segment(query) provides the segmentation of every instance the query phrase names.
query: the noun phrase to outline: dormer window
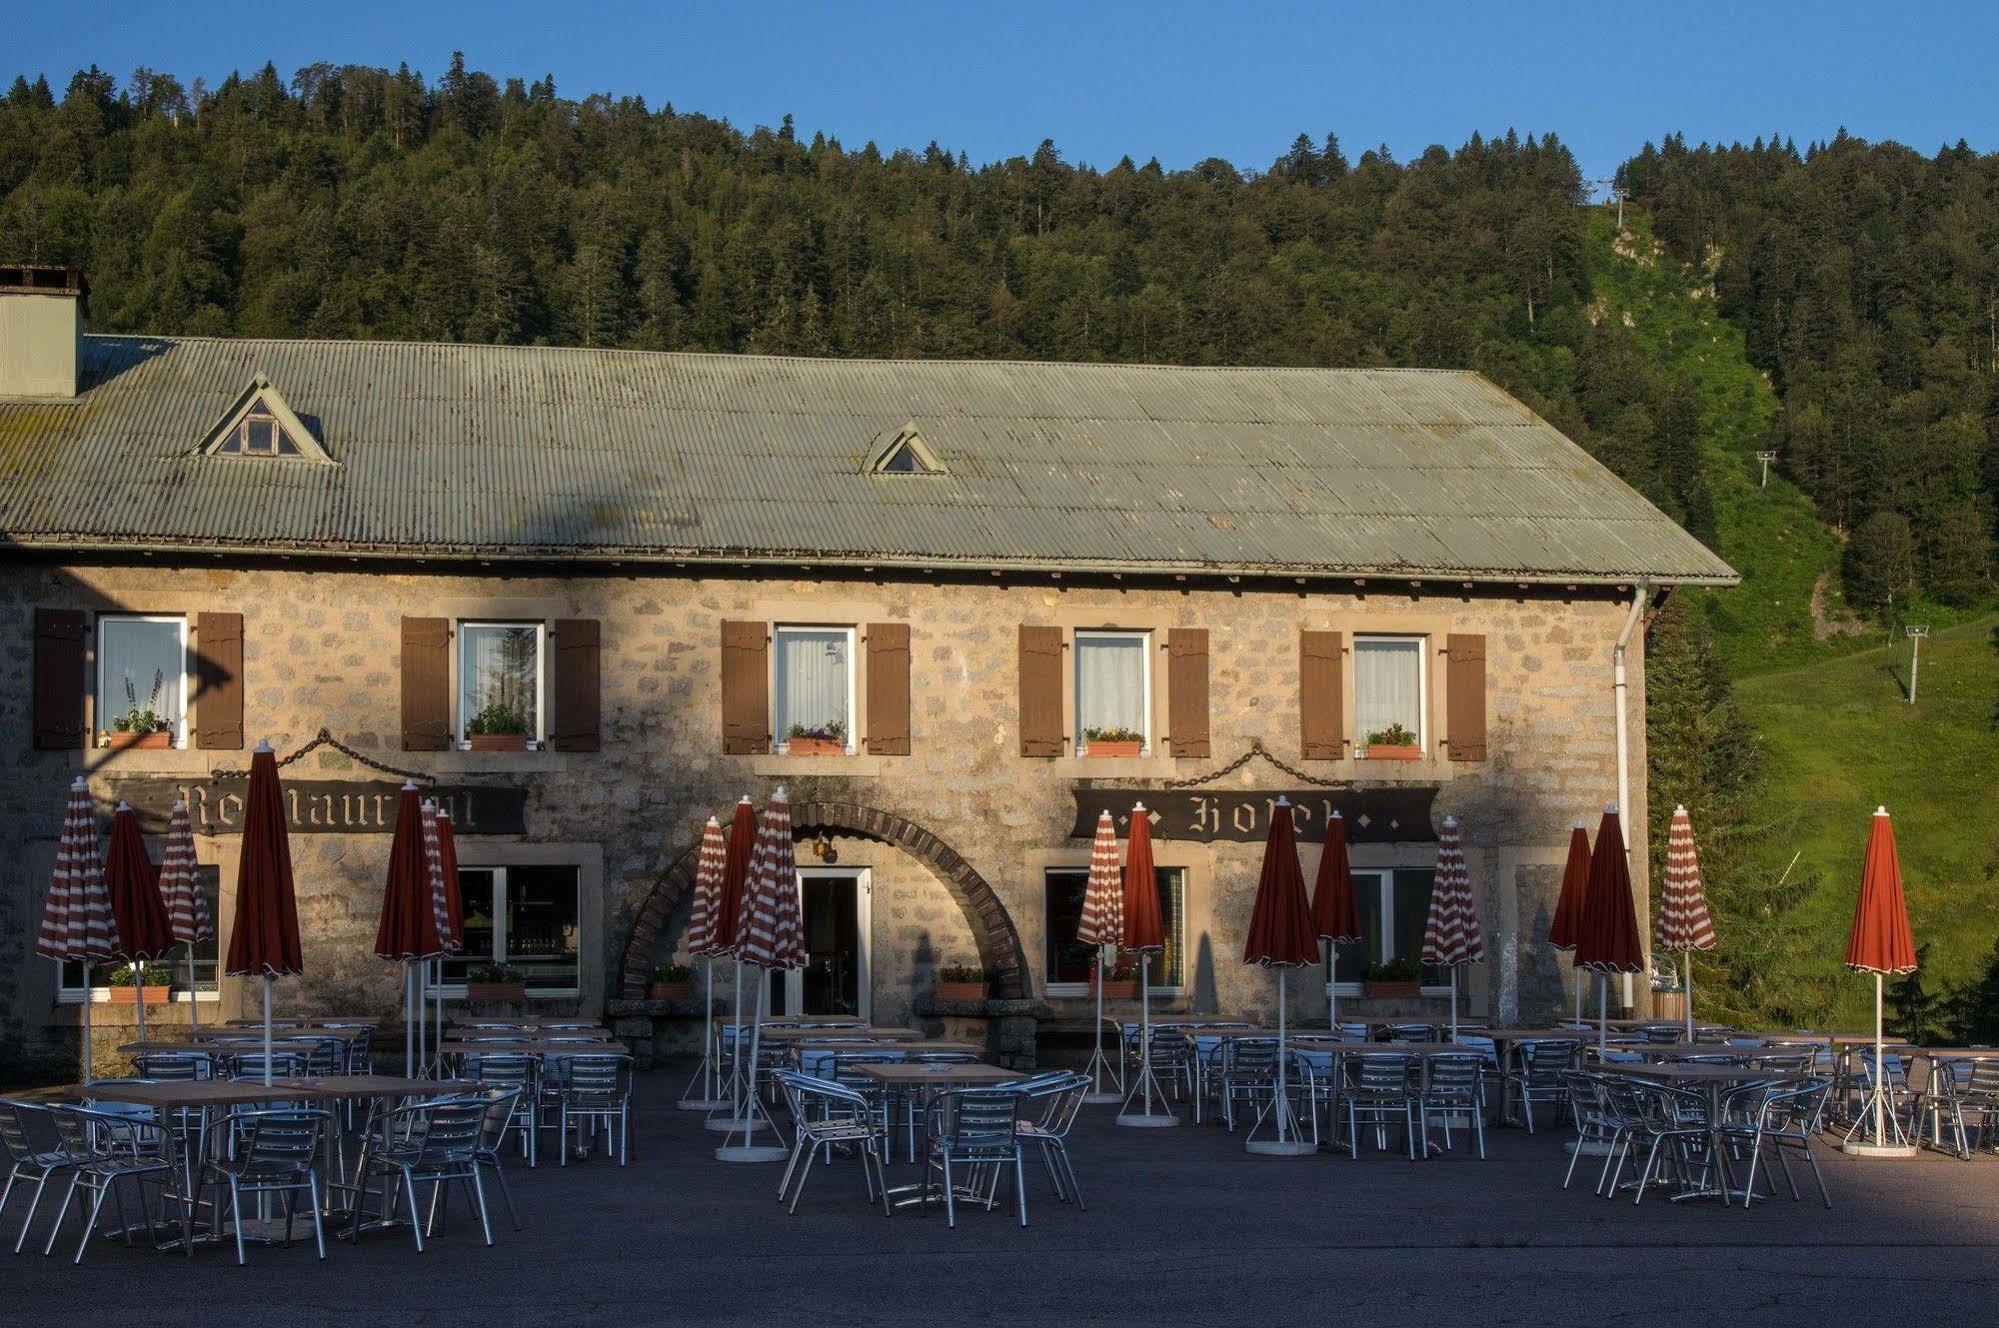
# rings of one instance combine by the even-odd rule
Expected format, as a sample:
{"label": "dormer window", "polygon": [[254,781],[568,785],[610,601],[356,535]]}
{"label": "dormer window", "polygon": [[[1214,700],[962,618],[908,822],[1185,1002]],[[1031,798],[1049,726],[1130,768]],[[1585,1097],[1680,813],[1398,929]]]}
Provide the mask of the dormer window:
{"label": "dormer window", "polygon": [[291,409],[268,379],[259,374],[246,386],[196,449],[199,455],[253,458],[272,458],[326,462],[332,461],[322,443]]}
{"label": "dormer window", "polygon": [[913,421],[896,430],[889,431],[878,437],[868,459],[868,468],[872,473],[890,475],[931,475],[944,473],[944,467],[920,434]]}
{"label": "dormer window", "polygon": [[286,431],[276,416],[261,408],[261,400],[240,421],[235,431],[224,436],[215,448],[216,455],[277,456],[297,457],[302,455],[299,445]]}

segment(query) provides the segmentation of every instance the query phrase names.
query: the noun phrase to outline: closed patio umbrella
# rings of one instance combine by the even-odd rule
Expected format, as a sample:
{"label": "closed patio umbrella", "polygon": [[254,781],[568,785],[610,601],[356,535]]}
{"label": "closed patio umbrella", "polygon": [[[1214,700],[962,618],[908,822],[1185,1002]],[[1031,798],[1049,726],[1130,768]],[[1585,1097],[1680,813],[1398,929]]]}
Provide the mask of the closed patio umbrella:
{"label": "closed patio umbrella", "polygon": [[[1550,947],[1562,952],[1572,952],[1577,945],[1582,907],[1587,888],[1591,857],[1591,849],[1586,828],[1579,820],[1573,827],[1559,895],[1547,936]],[[1579,978],[1575,985],[1575,1022],[1581,1023],[1584,982]]]}
{"label": "closed patio umbrella", "polygon": [[[1258,886],[1247,933],[1243,962],[1277,969],[1278,1042],[1274,1099],[1270,1110],[1261,1116],[1245,1141],[1246,1151],[1267,1155],[1300,1155],[1316,1151],[1316,1144],[1303,1136],[1289,1104],[1287,1084],[1286,970],[1319,962],[1319,945],[1297,855],[1291,803],[1281,795],[1274,804]],[[1273,1123],[1273,1136],[1267,1140],[1255,1137],[1265,1118]]]}
{"label": "closed patio umbrella", "polygon": [[147,852],[133,809],[121,800],[114,811],[109,850],[105,862],[105,880],[119,939],[118,954],[131,964],[136,988],[136,1012],[139,1040],[146,1040],[144,989],[145,963],[165,955],[176,943],[159,890],[158,871]]}
{"label": "closed patio umbrella", "polygon": [[1670,826],[1667,858],[1655,934],[1655,947],[1661,951],[1682,953],[1684,966],[1685,1036],[1688,1043],[1694,1041],[1691,966],[1691,952],[1714,949],[1717,939],[1707,904],[1689,814],[1683,805],[1676,807]]}
{"label": "closed patio umbrella", "polygon": [[761,1123],[742,1104],[742,1052],[744,1029],[744,997],[743,964],[737,953],[738,921],[748,886],[749,871],[757,832],[757,813],[748,795],[742,796],[735,808],[725,842],[725,859],[722,886],[716,902],[712,955],[735,958],[733,978],[734,1014],[730,1032],[730,1089],[727,1116],[711,1115],[704,1123],[706,1129],[724,1131],[757,1128]]}
{"label": "closed patio umbrella", "polygon": [[1451,1040],[1455,1042],[1458,1032],[1458,967],[1486,960],[1483,941],[1462,847],[1460,823],[1452,816],[1444,817],[1421,957],[1424,963],[1450,969]]}
{"label": "closed patio umbrella", "polygon": [[713,1024],[713,968],[718,951],[716,921],[726,866],[727,840],[716,817],[707,818],[698,852],[692,892],[688,938],[689,953],[703,962],[704,973],[703,1049],[701,1063],[677,1104],[680,1109],[710,1111],[729,1104],[716,1096],[715,1071],[716,1060]]}
{"label": "closed patio umbrella", "polygon": [[1593,850],[1572,962],[1575,967],[1597,973],[1599,1000],[1599,1050],[1607,1043],[1607,983],[1610,974],[1642,972],[1645,964],[1640,928],[1635,909],[1622,829],[1616,806],[1609,806],[1604,813]]}
{"label": "closed patio umbrella", "polygon": [[188,976],[190,1027],[198,1027],[199,1005],[195,974],[195,946],[215,936],[214,923],[198,881],[198,864],[186,799],[176,799],[171,810],[160,875],[160,890],[166,906],[170,927],[176,940],[184,944]]}
{"label": "closed patio umbrella", "polygon": [[[1895,1112],[1885,1074],[1883,1007],[1884,974],[1908,974],[1918,967],[1891,820],[1884,807],[1878,807],[1873,816],[1858,901],[1845,961],[1850,970],[1874,974],[1875,998],[1874,1076],[1869,1092],[1843,1144],[1843,1151],[1863,1156],[1886,1157],[1912,1156],[1916,1150],[1907,1140]],[[1853,1136],[1871,1120],[1873,1139],[1857,1139]]]}
{"label": "closed patio umbrella", "polygon": [[258,976],[262,981],[264,1076],[267,1086],[270,1080],[270,1057],[272,985],[276,977],[301,975],[303,969],[292,862],[275,755],[268,741],[260,741],[253,754],[239,858],[236,912],[226,964],[228,976]]}
{"label": "closed patio umbrella", "polygon": [[[1179,1125],[1178,1117],[1169,1109],[1154,1111],[1155,1095],[1164,1107],[1163,1094],[1156,1094],[1150,1056],[1149,979],[1151,956],[1165,951],[1165,936],[1158,898],[1157,876],[1151,842],[1149,814],[1142,803],[1135,803],[1131,812],[1126,851],[1119,944],[1122,952],[1138,955],[1141,978],[1141,1049],[1138,1086],[1129,1089],[1116,1124],[1135,1127],[1167,1127]],[[1131,1111],[1131,1100],[1142,1095],[1143,1103],[1140,1111]]]}
{"label": "closed patio umbrella", "polygon": [[119,943],[86,782],[79,775],[70,786],[55,859],[37,939],[36,952],[61,964],[74,961],[84,967],[84,999],[82,1007],[83,1081],[92,1081],[91,1010],[91,964],[108,961],[118,953]]}
{"label": "closed patio umbrella", "polygon": [[780,1161],[790,1154],[782,1145],[755,1145],[751,1121],[763,1110],[758,1093],[757,1072],[761,1024],[771,971],[802,967],[806,962],[790,806],[784,788],[780,786],[758,819],[745,893],[738,913],[735,955],[738,962],[763,970],[764,977],[757,982],[755,1020],[752,1024],[742,1144],[733,1145],[726,1141],[714,1151],[718,1160],[744,1162]]}
{"label": "closed patio umbrella", "polygon": [[405,969],[406,1026],[405,1031],[405,1076],[413,1076],[417,1070],[416,1023],[420,1016],[421,998],[417,983],[417,965],[441,953],[432,898],[430,869],[425,850],[421,806],[415,783],[405,782],[399,796],[374,952],[381,958],[402,963]]}
{"label": "closed patio umbrella", "polygon": [[[1116,945],[1121,933],[1123,884],[1115,825],[1108,810],[1102,810],[1097,823],[1077,935],[1078,942],[1094,948],[1093,969],[1095,976],[1096,1015],[1093,1053],[1088,1070],[1093,1087],[1085,1102],[1102,1103],[1121,1100],[1122,1091],[1121,1072],[1113,1070],[1102,1048],[1104,959],[1106,947]],[[1111,1072],[1117,1085],[1117,1092],[1105,1092],[1104,1073]]]}
{"label": "closed patio umbrella", "polygon": [[[464,945],[463,906],[455,841],[455,831],[447,809],[438,804],[433,820],[438,860],[438,892],[436,898],[440,942],[447,954],[454,955],[461,953]],[[436,963],[435,1031],[437,1048],[441,1049],[445,1029],[442,957]]]}
{"label": "closed patio umbrella", "polygon": [[1329,1029],[1337,1033],[1337,950],[1340,945],[1356,943],[1362,939],[1344,819],[1336,809],[1329,818],[1325,842],[1316,873],[1311,905],[1313,925],[1318,938],[1327,947]]}

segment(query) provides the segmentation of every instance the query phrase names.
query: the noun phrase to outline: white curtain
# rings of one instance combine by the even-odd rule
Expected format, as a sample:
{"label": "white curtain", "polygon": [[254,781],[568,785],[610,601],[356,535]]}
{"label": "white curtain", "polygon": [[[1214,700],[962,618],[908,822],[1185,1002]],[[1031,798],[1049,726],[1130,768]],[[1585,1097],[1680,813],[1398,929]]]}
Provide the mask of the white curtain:
{"label": "white curtain", "polygon": [[1076,708],[1079,745],[1084,743],[1089,729],[1127,729],[1144,735],[1147,731],[1145,707],[1145,636],[1082,636],[1076,638]]}
{"label": "white curtain", "polygon": [[777,656],[775,672],[778,739],[785,739],[795,725],[813,729],[838,724],[843,740],[852,740],[848,711],[850,648],[848,633],[842,630],[784,630],[776,633]]}
{"label": "white curtain", "polygon": [[186,661],[182,622],[108,618],[101,622],[99,648],[103,657],[102,684],[97,721],[99,727],[108,730],[133,713],[149,710],[169,724],[176,735],[182,736],[183,687]]}
{"label": "white curtain", "polygon": [[1355,720],[1358,740],[1364,743],[1369,735],[1399,724],[1413,734],[1421,734],[1421,691],[1422,641],[1418,639],[1362,639],[1354,643],[1355,679]]}

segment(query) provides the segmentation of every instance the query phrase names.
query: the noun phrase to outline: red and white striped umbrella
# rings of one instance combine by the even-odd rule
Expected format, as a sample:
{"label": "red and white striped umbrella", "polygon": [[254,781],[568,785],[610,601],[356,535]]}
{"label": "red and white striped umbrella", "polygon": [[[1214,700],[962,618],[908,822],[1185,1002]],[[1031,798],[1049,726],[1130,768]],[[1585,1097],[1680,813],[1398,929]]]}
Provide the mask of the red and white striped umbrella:
{"label": "red and white striped umbrella", "polygon": [[70,787],[54,868],[52,872],[36,947],[38,953],[55,960],[88,963],[109,961],[119,951],[119,940],[104,872],[98,834],[85,781],[79,776]]}
{"label": "red and white striped umbrella", "polygon": [[1123,878],[1115,824],[1108,810],[1100,811],[1094,838],[1084,898],[1076,935],[1079,943],[1096,947],[1118,943],[1122,934],[1123,899]]}
{"label": "red and white striped umbrella", "polygon": [[165,903],[170,929],[175,940],[184,944],[188,976],[190,1026],[198,1026],[199,1001],[195,999],[194,946],[215,937],[214,923],[198,881],[198,863],[186,801],[177,798],[171,811],[160,872],[160,892]]}
{"label": "red and white striped umbrella", "polygon": [[718,820],[711,816],[706,823],[698,853],[688,934],[688,946],[690,955],[708,957],[727,954],[727,947],[718,945],[717,918],[726,864],[726,840]]}
{"label": "red and white striped umbrella", "polygon": [[1677,805],[1670,824],[1667,858],[1660,906],[1655,925],[1655,949],[1684,954],[1685,1034],[1688,1042],[1693,1042],[1691,951],[1714,949],[1717,939],[1706,901],[1691,823],[1686,807]]}
{"label": "red and white striped umbrella", "polygon": [[435,801],[426,799],[421,802],[420,817],[425,874],[439,949],[442,953],[456,953],[460,947],[460,940],[454,933],[448,904],[441,833]]}
{"label": "red and white striped umbrella", "polygon": [[1450,968],[1451,1004],[1451,1038],[1456,1041],[1458,1020],[1457,967],[1485,961],[1486,955],[1462,847],[1460,825],[1454,817],[1447,816],[1443,823],[1421,958],[1424,963]]}
{"label": "red and white striped umbrella", "polygon": [[746,894],[738,921],[735,955],[741,962],[770,970],[803,967],[807,958],[803,941],[790,809],[785,791],[781,786],[758,818],[756,836],[752,848]]}

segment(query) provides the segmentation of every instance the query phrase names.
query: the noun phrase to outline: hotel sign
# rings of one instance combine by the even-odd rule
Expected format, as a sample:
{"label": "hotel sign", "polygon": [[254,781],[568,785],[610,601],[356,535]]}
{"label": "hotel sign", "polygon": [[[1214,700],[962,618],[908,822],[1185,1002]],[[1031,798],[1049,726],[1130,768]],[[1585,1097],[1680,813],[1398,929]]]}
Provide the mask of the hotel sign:
{"label": "hotel sign", "polygon": [[1162,839],[1208,841],[1263,841],[1279,797],[1288,799],[1297,839],[1323,843],[1330,815],[1337,810],[1345,821],[1349,843],[1431,841],[1436,838],[1430,815],[1437,790],[1433,785],[1343,789],[1235,790],[1077,787],[1074,791],[1076,818],[1070,837],[1092,838],[1100,811],[1109,811],[1123,836],[1135,801],[1143,803],[1150,815],[1153,836]]}
{"label": "hotel sign", "polygon": [[[300,780],[285,780],[280,788],[291,833],[392,834],[401,784],[390,781]],[[194,832],[203,835],[241,834],[247,779],[215,780],[137,777],[112,780],[113,797],[132,804],[146,832],[164,832],[174,799],[186,798]],[[457,834],[525,835],[527,790],[521,787],[448,785],[423,787],[422,794],[448,812]]]}

